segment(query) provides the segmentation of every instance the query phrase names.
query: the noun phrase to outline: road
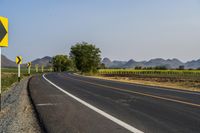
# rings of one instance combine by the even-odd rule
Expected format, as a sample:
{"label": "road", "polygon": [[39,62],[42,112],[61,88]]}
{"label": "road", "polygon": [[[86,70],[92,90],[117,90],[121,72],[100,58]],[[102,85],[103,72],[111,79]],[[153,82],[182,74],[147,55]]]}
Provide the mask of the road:
{"label": "road", "polygon": [[200,93],[196,92],[173,90],[165,88],[153,87],[132,84],[98,79],[80,76],[68,73],[52,73],[41,76],[35,76],[30,80],[28,88],[33,102],[37,111],[40,120],[46,131],[50,133],[64,133],[68,132],[73,133],[128,133],[132,132],[139,133],[145,132],[146,133],[200,133]]}

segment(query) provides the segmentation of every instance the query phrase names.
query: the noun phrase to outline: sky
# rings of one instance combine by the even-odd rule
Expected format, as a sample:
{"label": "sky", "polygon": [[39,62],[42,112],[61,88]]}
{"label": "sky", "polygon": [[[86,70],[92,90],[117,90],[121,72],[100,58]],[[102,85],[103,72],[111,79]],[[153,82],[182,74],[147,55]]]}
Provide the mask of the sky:
{"label": "sky", "polygon": [[45,56],[54,56],[58,54],[69,54],[71,46],[77,43],[83,41],[94,44],[101,49],[102,58],[107,57],[113,60],[126,60],[133,59],[137,61],[148,60],[154,58],[162,58],[166,59],[171,58],[177,58],[184,62],[191,60],[200,59],[200,0],[0,0],[0,15],[9,18],[9,48],[3,48],[2,53],[14,61],[16,55],[22,55],[25,63],[26,62]]}

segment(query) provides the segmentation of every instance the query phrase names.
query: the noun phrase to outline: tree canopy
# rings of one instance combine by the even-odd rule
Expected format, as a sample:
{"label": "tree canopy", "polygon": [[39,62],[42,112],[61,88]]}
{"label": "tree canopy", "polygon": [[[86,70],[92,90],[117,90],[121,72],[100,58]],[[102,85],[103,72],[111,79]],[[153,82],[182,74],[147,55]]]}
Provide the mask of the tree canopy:
{"label": "tree canopy", "polygon": [[67,55],[58,55],[54,56],[52,60],[54,71],[60,71],[58,72],[69,70],[70,69],[72,65],[72,61],[69,59]]}
{"label": "tree canopy", "polygon": [[84,72],[95,72],[101,63],[101,59],[100,54],[101,53],[100,49],[95,47],[95,45],[91,44],[86,43],[88,42],[81,42],[83,43],[78,43],[71,47],[70,56],[75,64],[76,67],[79,71]]}

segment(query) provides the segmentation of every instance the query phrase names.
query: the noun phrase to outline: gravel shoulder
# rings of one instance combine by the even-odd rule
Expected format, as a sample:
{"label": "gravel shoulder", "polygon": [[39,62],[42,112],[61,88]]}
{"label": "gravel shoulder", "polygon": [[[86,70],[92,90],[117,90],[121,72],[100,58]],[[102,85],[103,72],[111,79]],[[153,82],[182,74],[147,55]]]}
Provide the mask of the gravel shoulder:
{"label": "gravel shoulder", "polygon": [[42,131],[39,124],[34,110],[28,95],[27,88],[27,86],[29,78],[25,78],[19,83],[14,84],[9,91],[5,92],[2,97],[2,105],[3,109],[0,113],[0,133],[38,133],[42,132]]}

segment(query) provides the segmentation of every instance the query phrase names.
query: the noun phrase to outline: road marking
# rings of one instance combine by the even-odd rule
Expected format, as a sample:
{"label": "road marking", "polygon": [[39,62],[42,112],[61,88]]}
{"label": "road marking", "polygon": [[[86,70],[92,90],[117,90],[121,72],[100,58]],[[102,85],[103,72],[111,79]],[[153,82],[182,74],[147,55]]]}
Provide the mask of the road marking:
{"label": "road marking", "polygon": [[86,81],[78,79],[70,78],[72,77],[66,77],[73,80],[75,80],[86,83],[98,86],[109,88],[111,88],[111,89],[120,91],[127,92],[140,95],[154,98],[159,99],[160,99],[173,102],[184,104],[197,107],[200,107],[200,105],[198,104],[188,102],[174,99],[168,98],[163,97],[149,94],[139,92],[135,91],[127,90],[120,88],[110,86],[99,84]]}
{"label": "road marking", "polygon": [[66,91],[61,88],[49,80],[45,77],[45,74],[43,74],[43,78],[48,82],[59,90],[66,94],[77,101],[81,103],[89,108],[105,117],[119,125],[130,131],[134,133],[145,133],[143,132],[138,129],[137,129],[134,127],[118,119],[111,115],[110,115],[107,113],[101,110],[86,102],[77,97]]}
{"label": "road marking", "polygon": [[36,104],[36,106],[53,106],[57,104],[48,103],[44,103],[42,104]]}

